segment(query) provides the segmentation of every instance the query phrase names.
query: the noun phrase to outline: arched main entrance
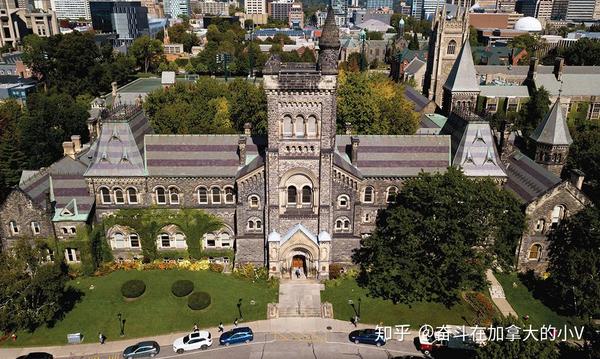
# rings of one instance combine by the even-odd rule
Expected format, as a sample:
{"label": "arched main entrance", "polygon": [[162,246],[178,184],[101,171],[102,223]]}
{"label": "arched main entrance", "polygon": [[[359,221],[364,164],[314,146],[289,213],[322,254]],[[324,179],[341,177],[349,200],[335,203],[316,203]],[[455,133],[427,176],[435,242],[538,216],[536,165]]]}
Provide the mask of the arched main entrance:
{"label": "arched main entrance", "polygon": [[306,276],[307,274],[307,264],[306,257],[302,254],[297,254],[292,257],[292,263],[291,268],[292,272],[292,276],[297,278]]}

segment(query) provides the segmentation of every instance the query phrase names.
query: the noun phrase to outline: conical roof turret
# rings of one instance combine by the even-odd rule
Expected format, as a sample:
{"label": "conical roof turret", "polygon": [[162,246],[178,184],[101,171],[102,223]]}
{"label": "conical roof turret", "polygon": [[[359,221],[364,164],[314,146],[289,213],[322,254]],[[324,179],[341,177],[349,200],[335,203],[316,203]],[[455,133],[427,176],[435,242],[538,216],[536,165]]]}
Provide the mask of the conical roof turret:
{"label": "conical roof turret", "polygon": [[319,49],[330,49],[339,48],[340,46],[339,31],[335,21],[335,15],[334,17],[333,7],[329,6],[325,22],[323,27],[321,36],[319,42]]}

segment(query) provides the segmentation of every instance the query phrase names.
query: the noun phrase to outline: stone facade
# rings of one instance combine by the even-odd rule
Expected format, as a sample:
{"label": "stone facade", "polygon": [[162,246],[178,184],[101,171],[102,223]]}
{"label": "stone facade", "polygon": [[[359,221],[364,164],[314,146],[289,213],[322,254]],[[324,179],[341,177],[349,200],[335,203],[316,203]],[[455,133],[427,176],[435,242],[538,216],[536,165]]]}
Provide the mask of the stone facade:
{"label": "stone facade", "polygon": [[1,248],[10,248],[14,246],[16,241],[21,238],[50,238],[54,236],[54,232],[53,225],[46,210],[34,202],[24,191],[16,189],[9,194],[5,201],[0,207],[0,230]]}

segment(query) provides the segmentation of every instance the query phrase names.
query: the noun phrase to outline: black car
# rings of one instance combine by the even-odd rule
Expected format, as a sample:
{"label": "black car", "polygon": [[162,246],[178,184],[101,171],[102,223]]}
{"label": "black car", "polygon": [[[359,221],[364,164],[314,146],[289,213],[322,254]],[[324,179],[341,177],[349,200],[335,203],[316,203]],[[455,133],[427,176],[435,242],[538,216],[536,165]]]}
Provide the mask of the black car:
{"label": "black car", "polygon": [[386,341],[384,332],[381,330],[377,331],[376,329],[365,329],[361,330],[357,330],[353,331],[349,334],[349,340],[357,344],[361,343],[370,344],[374,345],[379,346],[385,345]]}
{"label": "black car", "polygon": [[153,357],[160,352],[160,348],[159,344],[155,341],[144,341],[128,347],[124,350],[123,354],[123,358],[127,359],[132,358],[149,357]]}
{"label": "black car", "polygon": [[43,352],[33,352],[26,355],[23,355],[16,358],[18,359],[51,359],[55,358],[51,354]]}

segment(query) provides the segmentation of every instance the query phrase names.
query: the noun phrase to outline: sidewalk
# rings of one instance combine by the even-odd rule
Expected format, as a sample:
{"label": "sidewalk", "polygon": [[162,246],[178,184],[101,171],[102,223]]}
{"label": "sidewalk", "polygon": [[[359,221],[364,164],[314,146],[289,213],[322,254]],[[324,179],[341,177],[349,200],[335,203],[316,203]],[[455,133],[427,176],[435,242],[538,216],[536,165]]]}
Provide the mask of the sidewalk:
{"label": "sidewalk", "polygon": [[[34,351],[51,353],[56,357],[71,357],[89,355],[94,355],[121,352],[128,346],[144,340],[156,340],[161,346],[168,345],[172,345],[175,339],[190,333],[188,332],[180,332],[150,337],[120,340],[121,341],[107,341],[104,345],[100,345],[95,338],[85,338],[88,340],[93,340],[93,343],[87,344],[27,348],[16,348],[0,349],[0,358],[15,358],[21,355]],[[349,322],[333,319],[311,318],[280,318],[251,322],[240,322],[238,326],[250,326],[255,333],[310,333],[339,332],[348,333],[356,328]],[[201,330],[208,330],[215,341],[219,337],[218,328],[201,328]],[[364,328],[373,327],[372,325],[359,324],[357,328]],[[225,326],[226,331],[233,328],[230,326]],[[217,340],[213,345],[219,345]]]}
{"label": "sidewalk", "polygon": [[489,289],[492,300],[504,317],[507,317],[511,315],[517,318],[519,317],[509,302],[506,300],[503,288],[502,287],[494,275],[491,269],[486,270],[486,278],[491,284]]}

